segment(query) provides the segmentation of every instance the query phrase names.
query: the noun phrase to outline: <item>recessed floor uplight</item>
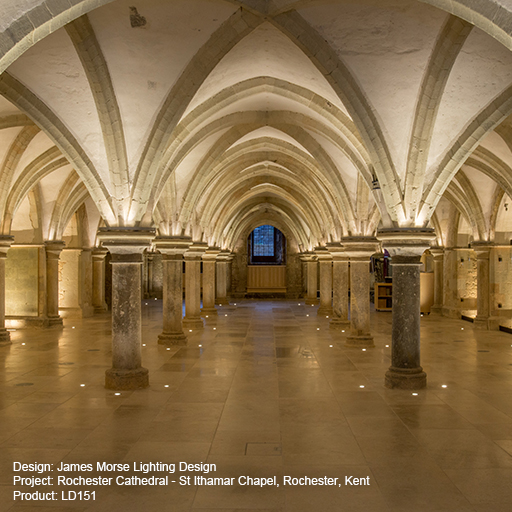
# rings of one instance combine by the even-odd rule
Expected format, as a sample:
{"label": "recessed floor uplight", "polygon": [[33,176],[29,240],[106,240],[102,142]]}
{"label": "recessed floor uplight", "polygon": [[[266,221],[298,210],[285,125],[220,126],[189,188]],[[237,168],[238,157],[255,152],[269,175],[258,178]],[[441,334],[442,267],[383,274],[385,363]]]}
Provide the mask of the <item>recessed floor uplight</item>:
{"label": "recessed floor uplight", "polygon": [[85,387],[85,384],[80,384],[80,387]]}
{"label": "recessed floor uplight", "polygon": [[412,393],[412,396],[418,396],[418,393]]}
{"label": "recessed floor uplight", "polygon": [[148,303],[145,303],[146,306],[148,306]]}
{"label": "recessed floor uplight", "polygon": [[206,315],[206,318],[208,318],[208,315]]}
{"label": "recessed floor uplight", "polygon": [[361,388],[365,388],[365,386],[363,385],[358,386]]}
{"label": "recessed floor uplight", "polygon": [[164,385],[165,388],[169,388],[169,385]]}
{"label": "recessed floor uplight", "polygon": [[115,396],[119,396],[122,394],[120,393],[115,393]]}
{"label": "recessed floor uplight", "polygon": [[200,347],[202,347],[202,344],[197,345]]}
{"label": "recessed floor uplight", "polygon": [[193,332],[193,330],[191,329],[189,329],[189,332]]}
{"label": "recessed floor uplight", "polygon": [[156,301],[157,299],[158,298],[153,299]]}
{"label": "recessed floor uplight", "polygon": [[326,316],[326,318],[329,318],[329,316]]}
{"label": "recessed floor uplight", "polygon": [[342,333],[346,332],[344,331],[346,330],[342,330]]}
{"label": "recessed floor uplight", "polygon": [[386,348],[389,348],[389,345],[385,345]]}
{"label": "recessed floor uplight", "polygon": [[311,306],[312,307],[314,307],[313,303]]}
{"label": "recessed floor uplight", "polygon": [[330,348],[333,348],[333,345],[329,345]]}
{"label": "recessed floor uplight", "polygon": [[461,330],[464,330],[464,328],[461,328]]}
{"label": "recessed floor uplight", "polygon": [[234,303],[235,306],[238,304]]}
{"label": "recessed floor uplight", "polygon": [[317,328],[317,330],[320,330],[320,328]]}
{"label": "recessed floor uplight", "polygon": [[74,325],[72,328],[73,329],[75,329]]}
{"label": "recessed floor uplight", "polygon": [[222,304],[219,304],[220,307],[222,307]]}
{"label": "recessed floor uplight", "polygon": [[308,317],[309,317],[309,314],[305,315]]}
{"label": "recessed floor uplight", "polygon": [[299,306],[302,304],[298,303],[298,307]]}
{"label": "recessed floor uplight", "polygon": [[214,327],[213,330],[216,330],[216,327]]}
{"label": "recessed floor uplight", "polygon": [[447,388],[447,385],[443,385],[440,387],[444,388]]}
{"label": "recessed floor uplight", "polygon": [[225,318],[226,317],[229,315],[225,314]]}
{"label": "recessed floor uplight", "polygon": [[363,347],[362,351],[366,351],[365,347],[364,349]]}
{"label": "recessed floor uplight", "polygon": [[25,343],[20,344],[23,345],[25,345]]}
{"label": "recessed floor uplight", "polygon": [[168,351],[170,351],[170,348],[165,349]]}

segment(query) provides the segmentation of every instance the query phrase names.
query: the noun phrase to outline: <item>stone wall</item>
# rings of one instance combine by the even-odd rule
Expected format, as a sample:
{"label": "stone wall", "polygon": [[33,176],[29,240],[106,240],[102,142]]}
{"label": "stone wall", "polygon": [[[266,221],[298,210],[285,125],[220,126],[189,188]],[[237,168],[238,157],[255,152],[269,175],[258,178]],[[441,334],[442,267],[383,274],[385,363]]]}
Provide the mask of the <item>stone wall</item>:
{"label": "stone wall", "polygon": [[37,317],[39,313],[39,247],[13,247],[7,252],[6,267],[6,303],[5,310],[6,316],[21,317]]}

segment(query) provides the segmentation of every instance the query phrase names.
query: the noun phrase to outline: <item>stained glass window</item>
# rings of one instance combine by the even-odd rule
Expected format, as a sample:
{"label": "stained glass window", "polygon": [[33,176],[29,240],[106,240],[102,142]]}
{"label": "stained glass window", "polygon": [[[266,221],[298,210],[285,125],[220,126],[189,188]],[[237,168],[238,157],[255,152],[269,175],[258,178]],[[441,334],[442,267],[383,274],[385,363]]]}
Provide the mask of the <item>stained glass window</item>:
{"label": "stained glass window", "polygon": [[253,245],[253,255],[256,256],[270,257],[274,256],[274,247],[275,243],[274,238],[274,227],[269,225],[264,225],[259,227],[254,230]]}

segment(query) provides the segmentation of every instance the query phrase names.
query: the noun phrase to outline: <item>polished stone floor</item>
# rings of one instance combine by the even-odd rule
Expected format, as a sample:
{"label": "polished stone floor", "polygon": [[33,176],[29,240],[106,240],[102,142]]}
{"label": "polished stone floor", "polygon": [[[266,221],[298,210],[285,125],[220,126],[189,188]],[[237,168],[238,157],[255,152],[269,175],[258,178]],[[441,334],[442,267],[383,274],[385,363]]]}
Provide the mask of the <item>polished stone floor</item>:
{"label": "polished stone floor", "polygon": [[[0,379],[0,511],[203,511],[230,512],[254,509],[261,511],[317,512],[407,512],[510,512],[512,505],[512,336],[506,333],[474,331],[471,323],[436,317],[422,317],[422,361],[428,376],[428,389],[416,393],[384,389],[383,376],[390,362],[391,313],[371,314],[376,348],[364,350],[344,347],[343,334],[328,330],[328,319],[316,317],[316,308],[288,301],[242,301],[231,307],[219,307],[219,318],[209,319],[203,332],[189,332],[189,347],[168,349],[155,343],[161,328],[161,301],[143,302],[143,363],[150,371],[151,387],[147,390],[117,394],[102,387],[104,372],[110,361],[110,323],[108,314],[81,321],[66,320],[64,330],[13,331],[11,346],[0,348],[3,369]],[[171,473],[169,486],[33,487],[13,486],[13,461],[25,463],[76,463],[117,462],[214,463],[216,473]],[[340,486],[283,486],[283,477],[338,477]],[[179,485],[179,476],[235,478],[233,486]],[[13,492],[55,491],[60,499],[53,501],[13,501]],[[61,491],[96,490],[96,501],[61,501]],[[277,477],[278,486],[238,486],[239,475],[257,478]],[[370,485],[345,486],[345,476],[369,479]],[[79,473],[85,477],[97,476],[96,471]],[[46,476],[27,471],[20,476]]]}

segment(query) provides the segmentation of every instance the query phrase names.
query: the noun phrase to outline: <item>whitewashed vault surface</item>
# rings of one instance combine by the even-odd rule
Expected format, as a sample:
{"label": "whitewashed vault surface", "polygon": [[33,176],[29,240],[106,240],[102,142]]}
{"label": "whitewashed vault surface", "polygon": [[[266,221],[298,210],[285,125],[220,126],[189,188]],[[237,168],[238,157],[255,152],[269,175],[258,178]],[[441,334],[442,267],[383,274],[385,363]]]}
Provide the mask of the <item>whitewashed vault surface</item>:
{"label": "whitewashed vault surface", "polygon": [[156,227],[161,235],[188,234],[211,245],[231,250],[247,228],[279,217],[305,251],[346,236],[371,235],[380,227],[435,227],[439,245],[455,246],[459,235],[473,241],[505,241],[512,236],[512,1],[384,0],[323,1],[131,0],[0,0],[0,211],[3,234],[12,234],[19,244],[61,239],[69,226],[81,225],[83,245],[94,244],[98,226]]}

